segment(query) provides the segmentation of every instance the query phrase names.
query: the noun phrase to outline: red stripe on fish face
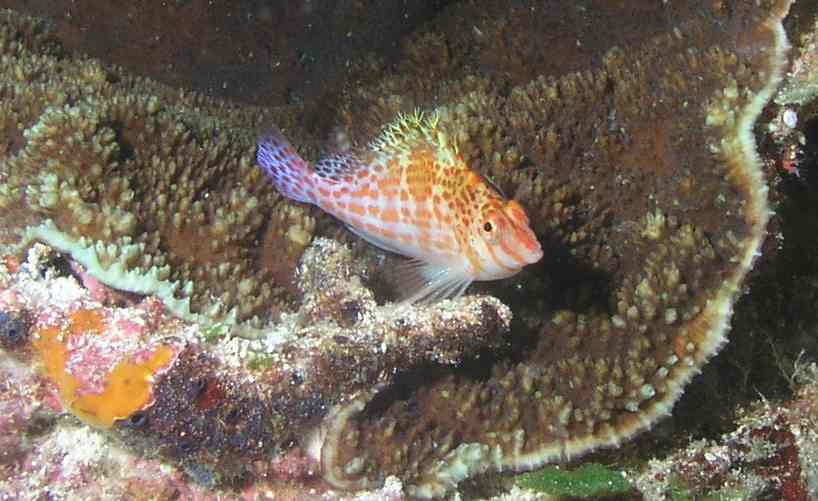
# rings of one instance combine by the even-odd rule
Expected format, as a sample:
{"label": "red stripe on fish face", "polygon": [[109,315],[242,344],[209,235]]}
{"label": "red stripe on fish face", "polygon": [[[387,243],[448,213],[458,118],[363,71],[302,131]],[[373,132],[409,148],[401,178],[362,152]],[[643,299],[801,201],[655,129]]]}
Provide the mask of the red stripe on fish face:
{"label": "red stripe on fish face", "polygon": [[[517,241],[516,235],[513,233],[516,233],[513,228],[505,228],[505,235],[500,235],[499,242],[499,247],[505,255],[512,259],[517,266],[517,268],[521,268],[527,264],[528,264],[521,254],[509,244],[513,241]],[[511,269],[506,265],[500,264],[501,266],[507,269]],[[510,239],[509,237],[513,235]]]}
{"label": "red stripe on fish face", "polygon": [[[498,255],[497,251],[507,252],[508,248],[504,244],[504,239],[500,237],[500,246],[487,243],[486,247],[489,253],[489,256],[494,265],[498,268],[507,272],[517,272],[523,266],[510,266]],[[512,260],[516,261],[517,260],[512,257]]]}
{"label": "red stripe on fish face", "polygon": [[509,218],[514,226],[515,239],[524,249],[524,251],[527,255],[526,265],[537,261],[542,257],[542,250],[539,242],[530,226],[529,219],[524,209],[518,202],[511,200],[506,205],[504,212]]}
{"label": "red stripe on fish face", "polygon": [[511,221],[515,223],[520,226],[528,226],[530,222],[528,217],[524,209],[518,202],[514,200],[510,200],[507,204],[504,211]]}
{"label": "red stripe on fish face", "polygon": [[532,230],[527,227],[523,228],[515,229],[515,240],[521,244],[525,249],[526,252],[530,255],[528,263],[532,263],[538,261],[542,256],[542,250],[540,244]]}

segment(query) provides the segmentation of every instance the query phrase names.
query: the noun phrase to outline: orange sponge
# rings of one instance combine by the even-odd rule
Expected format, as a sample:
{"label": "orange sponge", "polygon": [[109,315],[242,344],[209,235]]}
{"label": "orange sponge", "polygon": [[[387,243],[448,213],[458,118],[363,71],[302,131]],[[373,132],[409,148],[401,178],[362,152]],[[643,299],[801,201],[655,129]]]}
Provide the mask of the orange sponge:
{"label": "orange sponge", "polygon": [[[35,333],[32,344],[42,363],[44,373],[57,387],[64,406],[87,423],[101,427],[110,427],[116,420],[125,418],[153,404],[153,386],[156,376],[168,369],[176,358],[177,349],[168,345],[158,345],[147,348],[143,346],[136,350],[119,354],[112,365],[112,358],[90,356],[82,350],[89,352],[103,341],[109,324],[105,314],[98,309],[85,309],[73,312],[64,325],[39,329]],[[87,383],[87,377],[103,378],[101,383],[95,388]],[[80,359],[80,363],[69,364],[70,360]]]}

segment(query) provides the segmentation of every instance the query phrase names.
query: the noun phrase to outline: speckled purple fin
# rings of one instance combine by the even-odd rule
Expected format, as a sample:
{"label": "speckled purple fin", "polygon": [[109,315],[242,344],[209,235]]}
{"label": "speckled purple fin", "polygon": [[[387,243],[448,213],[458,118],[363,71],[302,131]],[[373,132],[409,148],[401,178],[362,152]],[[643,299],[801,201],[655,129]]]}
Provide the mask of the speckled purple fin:
{"label": "speckled purple fin", "polygon": [[315,174],[308,164],[295,150],[280,132],[272,132],[259,137],[256,158],[258,164],[280,193],[284,196],[299,202],[314,203],[314,180]]}

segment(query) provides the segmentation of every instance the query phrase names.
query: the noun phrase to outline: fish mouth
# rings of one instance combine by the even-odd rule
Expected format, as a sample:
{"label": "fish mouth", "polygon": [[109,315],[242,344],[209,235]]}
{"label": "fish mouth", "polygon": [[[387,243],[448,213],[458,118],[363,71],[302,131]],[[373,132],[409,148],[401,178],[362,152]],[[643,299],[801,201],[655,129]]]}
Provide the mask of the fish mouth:
{"label": "fish mouth", "polygon": [[528,227],[519,232],[519,240],[524,250],[524,257],[526,264],[533,264],[539,261],[544,255],[540,244],[535,234]]}
{"label": "fish mouth", "polygon": [[538,245],[538,247],[535,253],[532,253],[532,256],[530,262],[532,264],[538,262],[544,255],[544,254],[542,250]]}
{"label": "fish mouth", "polygon": [[541,248],[537,242],[537,247],[529,252],[527,262],[528,260],[528,264],[533,264],[541,260],[544,254]]}
{"label": "fish mouth", "polygon": [[511,222],[515,230],[515,236],[520,248],[523,260],[522,265],[532,264],[538,262],[543,256],[543,252],[539,242],[536,236],[529,225],[529,219],[523,207],[515,200],[511,200],[507,204],[504,210],[505,214]]}

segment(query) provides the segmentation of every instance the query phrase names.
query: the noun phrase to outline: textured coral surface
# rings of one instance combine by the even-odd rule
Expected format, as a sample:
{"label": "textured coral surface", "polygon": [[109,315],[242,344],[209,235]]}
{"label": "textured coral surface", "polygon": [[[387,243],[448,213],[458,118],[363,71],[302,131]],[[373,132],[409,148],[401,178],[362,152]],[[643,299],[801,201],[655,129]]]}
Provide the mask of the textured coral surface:
{"label": "textured coral surface", "polygon": [[235,125],[252,125],[262,118],[259,112],[229,107],[124,75],[93,60],[69,58],[37,21],[21,21],[10,12],[3,12],[2,78],[3,188],[0,197],[0,212],[4,221],[1,239],[9,243],[27,239],[43,240],[70,254],[102,281],[132,292],[156,294],[179,316],[194,319],[219,319],[231,323],[251,319],[254,325],[277,315],[294,293],[288,287],[294,265],[311,236],[313,219],[301,209],[283,204],[252,164],[253,132]]}
{"label": "textured coral surface", "polygon": [[[783,75],[785,43],[779,24],[790,2],[567,2],[549,10],[534,2],[457,2],[419,17],[410,9],[390,13],[431,20],[397,40],[338,50],[351,60],[349,70],[331,69],[324,83],[303,84],[301,97],[284,108],[244,108],[134,77],[110,61],[149,75],[172,58],[164,37],[174,31],[150,8],[124,15],[150,21],[127,33],[132,41],[159,33],[153,58],[138,45],[109,53],[112,16],[58,17],[57,29],[7,11],[0,21],[0,234],[6,254],[0,326],[3,371],[13,383],[2,395],[2,486],[11,493],[36,484],[44,496],[93,493],[92,472],[103,472],[104,497],[270,496],[299,499],[340,497],[338,489],[377,489],[363,499],[440,496],[480,473],[533,468],[547,461],[564,461],[602,446],[619,444],[668,415],[689,381],[724,343],[732,309],[737,311],[731,345],[684,398],[676,416],[640,443],[650,444],[675,426],[694,435],[729,424],[730,406],[759,387],[781,390],[780,369],[803,348],[814,349],[814,233],[814,125],[809,104],[782,98],[762,116],[764,128],[752,127]],[[320,151],[366,141],[396,114],[416,108],[438,110],[441,124],[471,165],[524,205],[547,255],[539,264],[506,281],[472,288],[499,297],[474,296],[424,309],[395,310],[381,305],[393,295],[387,271],[398,261],[354,240],[319,212],[284,201],[264,182],[251,161],[256,127],[273,121],[311,159]],[[793,428],[771,418],[754,431],[738,431],[726,448],[754,437],[773,457],[749,496],[775,491],[792,500],[809,489],[792,478],[808,474],[808,455],[792,456]],[[787,22],[798,45],[789,90],[815,77],[808,51],[815,12],[796,7]],[[182,53],[224,36],[217,10],[194,0],[167,8],[209,36],[179,48]],[[732,456],[722,473],[696,485],[686,471],[672,472],[693,496],[737,487]],[[762,170],[771,181],[774,213],[750,295],[734,305],[762,241],[769,212]],[[673,491],[648,464],[639,485],[643,495]],[[194,72],[182,66],[168,81],[197,85]],[[286,71],[271,91],[279,98],[296,79]],[[290,25],[274,35],[297,47],[300,41]],[[104,62],[80,56],[64,47],[81,47],[105,58]],[[99,2],[87,1],[71,8],[99,14]],[[111,388],[135,386],[139,397],[126,398]],[[108,431],[97,432],[65,416],[67,412]],[[243,12],[257,26],[266,19],[253,9]],[[466,497],[482,491],[479,483],[460,487]],[[756,156],[753,132],[760,138],[765,163]],[[379,58],[387,45],[398,55],[392,62]],[[80,440],[89,447],[73,451],[65,444]],[[79,34],[91,26],[102,26],[91,38]]]}
{"label": "textured coral surface", "polygon": [[[617,444],[668,412],[686,382],[724,342],[723,332],[739,285],[760,243],[767,216],[761,172],[750,134],[752,123],[774,91],[785,62],[783,33],[778,25],[787,5],[750,8],[742,4],[730,17],[718,9],[701,11],[677,21],[672,32],[651,37],[637,49],[611,49],[590,69],[556,78],[543,76],[510,88],[505,98],[484,88],[450,99],[442,108],[441,125],[460,135],[467,157],[492,175],[499,185],[526,205],[536,228],[546,241],[546,258],[535,273],[553,280],[558,262],[573,262],[572,277],[594,294],[584,302],[569,296],[554,315],[532,321],[537,338],[520,346],[520,359],[496,364],[488,374],[448,376],[389,406],[357,407],[336,422],[338,440],[325,445],[324,465],[334,483],[348,487],[377,485],[382,474],[397,474],[408,480],[410,493],[420,496],[437,496],[476,471],[529,468],[550,460],[563,460],[599,446]],[[535,299],[546,294],[547,284],[531,281],[524,288],[529,300],[520,302],[517,314],[530,319],[544,306]],[[350,123],[367,123],[386,113],[379,100],[369,107],[355,106],[348,109]],[[424,88],[409,87],[417,92],[395,97],[386,107],[425,101]],[[572,295],[570,284],[560,293]]]}

